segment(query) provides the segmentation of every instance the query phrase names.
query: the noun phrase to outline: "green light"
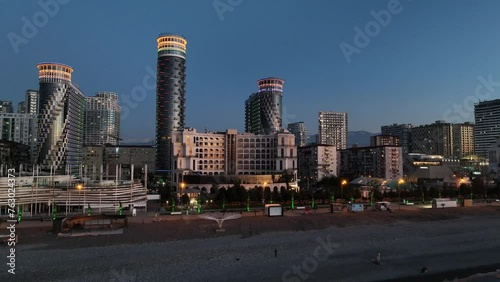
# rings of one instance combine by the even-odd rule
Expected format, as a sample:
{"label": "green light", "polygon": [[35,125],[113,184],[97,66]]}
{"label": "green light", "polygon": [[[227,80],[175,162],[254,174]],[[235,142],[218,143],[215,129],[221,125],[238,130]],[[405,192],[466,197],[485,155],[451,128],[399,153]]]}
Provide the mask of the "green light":
{"label": "green light", "polygon": [[292,189],[292,195],[291,199],[292,207],[291,205],[292,211],[295,207],[294,202],[294,194]]}
{"label": "green light", "polygon": [[91,216],[92,210],[90,206],[90,204],[88,204],[88,216]]}
{"label": "green light", "polygon": [[249,212],[250,212],[250,199],[248,196],[247,198],[246,211]]}
{"label": "green light", "polygon": [[18,207],[18,219],[17,219],[19,223],[22,219],[22,209],[19,205]]}
{"label": "green light", "polygon": [[52,213],[52,220],[55,221],[57,217],[56,212],[56,208],[54,205]]}
{"label": "green light", "polygon": [[197,201],[197,211],[199,215],[201,212],[201,203],[200,205],[201,199],[200,200],[201,196],[202,195],[199,195]]}
{"label": "green light", "polygon": [[122,204],[120,200],[119,205],[119,215],[123,215],[123,213]]}
{"label": "green light", "polygon": [[315,206],[315,199],[313,194],[312,199],[312,207],[314,210]]}

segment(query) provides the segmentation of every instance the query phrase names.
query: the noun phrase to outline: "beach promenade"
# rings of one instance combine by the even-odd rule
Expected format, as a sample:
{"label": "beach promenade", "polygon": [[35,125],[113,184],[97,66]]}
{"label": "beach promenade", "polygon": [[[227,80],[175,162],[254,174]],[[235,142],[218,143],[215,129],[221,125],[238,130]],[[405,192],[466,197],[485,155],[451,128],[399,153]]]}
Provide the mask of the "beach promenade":
{"label": "beach promenade", "polygon": [[[242,218],[224,222],[226,232],[222,234],[215,232],[215,222],[189,216],[182,219],[173,217],[154,223],[149,216],[130,218],[129,226],[122,235],[70,238],[56,238],[50,231],[50,222],[21,222],[16,229],[20,236],[20,242],[16,249],[16,275],[8,274],[5,265],[0,274],[0,281],[32,281],[34,276],[39,281],[292,281],[412,281],[442,281],[460,276],[469,276],[477,269],[492,271],[500,261],[500,242],[497,238],[500,227],[500,209],[496,207],[413,210],[402,210],[391,213],[368,211],[361,213],[313,213],[306,215],[297,212],[274,218],[248,214]],[[372,262],[379,252],[381,257],[381,264],[376,264]],[[7,248],[3,246],[0,250],[7,255]],[[423,267],[427,267],[427,272],[420,274]]]}

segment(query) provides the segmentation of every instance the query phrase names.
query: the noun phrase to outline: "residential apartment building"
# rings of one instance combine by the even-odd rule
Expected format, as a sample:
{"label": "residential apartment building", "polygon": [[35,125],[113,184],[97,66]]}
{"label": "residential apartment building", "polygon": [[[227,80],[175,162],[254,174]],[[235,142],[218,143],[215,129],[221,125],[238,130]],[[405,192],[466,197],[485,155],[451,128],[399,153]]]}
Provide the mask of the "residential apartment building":
{"label": "residential apartment building", "polygon": [[412,152],[411,143],[411,131],[413,127],[412,124],[393,124],[391,125],[382,126],[381,129],[381,134],[384,135],[390,135],[394,136],[399,137],[402,150],[404,158],[408,158],[408,154]]}
{"label": "residential apartment building", "polygon": [[16,142],[22,144],[27,145],[29,149],[27,153],[29,155],[30,163],[34,163],[35,150],[37,142],[36,133],[37,135],[37,119],[35,115],[28,114],[10,113],[0,113],[0,140]]}
{"label": "residential apartment building", "polygon": [[6,114],[7,113],[14,113],[13,104],[12,106],[12,101],[1,101],[0,99],[0,113]]}
{"label": "residential apartment building", "polygon": [[118,103],[118,95],[113,92],[99,92],[93,97],[85,97],[86,105],[85,116],[84,139],[84,145],[103,145],[107,144],[114,145],[119,145],[120,135],[120,107]]}
{"label": "residential apartment building", "polygon": [[472,146],[474,141],[473,132],[474,125],[470,123],[456,124],[449,123],[442,121],[437,121],[432,124],[413,127],[412,130],[411,141],[412,153],[417,153],[429,155],[440,155],[445,158],[458,159],[473,153]]}
{"label": "residential apartment building", "polygon": [[475,125],[469,122],[467,122],[460,124],[453,124],[453,155],[459,158],[463,158],[470,155],[474,155],[474,129]]}
{"label": "residential apartment building", "polygon": [[298,148],[298,178],[301,182],[301,188],[309,188],[324,177],[337,175],[337,151],[335,146],[331,145],[320,145],[316,144],[314,145],[304,146]]}
{"label": "residential apartment building", "polygon": [[318,138],[317,143],[320,144],[331,145],[336,146],[337,150],[347,149],[348,116],[347,113],[331,112],[319,112],[319,117]]}
{"label": "residential apartment building", "polygon": [[400,138],[398,136],[386,135],[376,135],[370,137],[370,146],[401,146],[400,142]]}
{"label": "residential apartment building", "polygon": [[388,179],[395,179],[403,177],[403,163],[402,148],[399,146],[377,146],[373,147],[355,147],[340,151],[340,175],[353,178],[360,177],[370,177]]}

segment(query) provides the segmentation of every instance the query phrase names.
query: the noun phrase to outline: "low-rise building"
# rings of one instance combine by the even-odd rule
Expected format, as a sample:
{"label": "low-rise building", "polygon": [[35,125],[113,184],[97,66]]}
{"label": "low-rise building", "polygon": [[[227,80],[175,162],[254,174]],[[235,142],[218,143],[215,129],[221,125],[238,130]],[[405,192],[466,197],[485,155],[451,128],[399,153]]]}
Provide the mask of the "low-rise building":
{"label": "low-rise building", "polygon": [[309,188],[324,177],[337,175],[337,151],[335,146],[331,145],[320,145],[316,144],[298,148],[298,178],[301,183],[301,188]]}
{"label": "low-rise building", "polygon": [[399,178],[403,177],[403,167],[402,148],[399,146],[373,146],[371,147],[355,147],[341,151],[340,164],[340,175],[353,178],[360,177],[367,177],[382,178],[387,180]]}
{"label": "low-rise building", "polygon": [[297,149],[295,145],[295,136],[285,130],[274,133],[261,135],[249,133],[239,133],[234,129],[229,129],[224,132],[198,132],[194,129],[190,128],[173,133],[173,151],[174,169],[177,173],[173,181],[179,183],[181,175],[188,174],[211,175],[278,175],[286,172],[293,173],[297,170]]}

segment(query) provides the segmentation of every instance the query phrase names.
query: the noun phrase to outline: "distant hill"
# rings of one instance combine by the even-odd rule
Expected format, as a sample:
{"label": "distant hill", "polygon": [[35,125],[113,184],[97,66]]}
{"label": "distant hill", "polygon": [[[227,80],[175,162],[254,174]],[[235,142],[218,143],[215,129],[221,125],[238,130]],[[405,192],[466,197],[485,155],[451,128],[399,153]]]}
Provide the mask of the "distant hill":
{"label": "distant hill", "polygon": [[140,139],[136,139],[133,138],[129,139],[125,139],[120,142],[120,145],[133,145],[138,146],[136,145],[145,146],[149,146],[154,145],[154,140],[149,138]]}
{"label": "distant hill", "polygon": [[348,148],[352,148],[352,145],[357,144],[360,146],[369,146],[370,144],[370,137],[375,135],[379,135],[381,133],[373,133],[365,131],[350,131],[349,130],[347,139],[348,144]]}

